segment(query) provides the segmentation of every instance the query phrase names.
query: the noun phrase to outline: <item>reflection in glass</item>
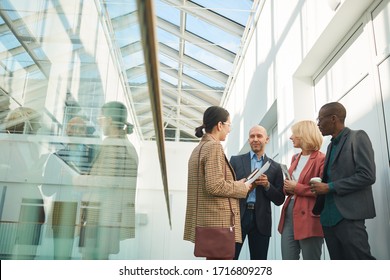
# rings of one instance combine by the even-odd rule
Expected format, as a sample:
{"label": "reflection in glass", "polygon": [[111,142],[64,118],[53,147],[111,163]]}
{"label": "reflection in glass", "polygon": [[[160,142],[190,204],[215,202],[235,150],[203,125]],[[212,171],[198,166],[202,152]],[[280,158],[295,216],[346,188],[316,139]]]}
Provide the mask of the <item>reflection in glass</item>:
{"label": "reflection in glass", "polygon": [[[0,126],[1,155],[0,172],[0,229],[1,258],[71,259],[90,258],[123,258],[138,259],[144,252],[140,241],[131,238],[137,229],[144,233],[144,228],[135,229],[133,196],[135,191],[136,167],[121,177],[114,168],[105,168],[113,173],[106,174],[98,165],[124,163],[125,159],[115,156],[116,152],[125,155],[124,147],[130,147],[129,154],[137,158],[134,150],[127,142],[128,137],[138,149],[144,140],[156,140],[156,135],[150,101],[144,57],[136,0],[60,0],[52,1],[0,0]],[[205,22],[229,32],[225,22],[236,32],[243,30],[242,26],[225,18],[221,10],[210,11],[195,9],[193,1],[188,1],[184,4],[158,0],[156,4],[158,46],[160,54],[157,59],[160,63],[164,125],[167,141],[198,141],[191,132],[199,120],[206,105],[220,104],[224,89],[219,85],[226,82],[231,73],[235,55],[218,35],[214,38],[204,35],[193,23],[198,23],[195,15],[199,13],[206,34],[209,29]],[[116,137],[104,133],[105,121],[100,109],[106,102],[117,100],[127,107],[129,122],[136,124],[135,134]],[[40,221],[30,238],[37,244],[13,250],[22,204],[25,209],[45,209],[45,215],[27,218]],[[10,112],[21,107],[28,107],[39,113],[41,127],[31,135],[27,126],[18,134],[6,129],[5,121]],[[15,203],[5,195],[9,189],[18,190],[19,197],[28,199]],[[248,1],[229,1],[234,7],[246,5]],[[115,204],[121,193],[132,199]],[[29,196],[30,189],[37,191],[32,201]],[[187,13],[195,17],[186,21]],[[85,218],[87,227],[80,228]],[[116,222],[112,224],[105,221],[109,218]],[[207,5],[221,7],[208,1]],[[112,211],[105,211],[113,203]],[[119,216],[121,204],[125,207]],[[102,198],[111,195],[107,202]],[[204,6],[206,1],[196,1]],[[126,189],[121,184],[131,187]]]}
{"label": "reflection in glass", "polygon": [[136,179],[138,164],[138,158],[134,148],[125,135],[132,133],[133,126],[127,122],[127,109],[122,103],[113,101],[105,104],[101,110],[101,115],[98,120],[103,132],[106,137],[103,142],[92,165],[89,175],[77,178],[77,184],[85,188],[81,204],[81,227],[79,244],[83,259],[108,259],[110,254],[118,254],[120,247],[120,241],[135,237],[135,201]]}
{"label": "reflection in glass", "polygon": [[[120,255],[135,259],[136,253],[129,253],[134,243],[130,239],[135,236],[135,197],[138,159],[137,154],[126,133],[127,116],[134,123],[134,107],[122,108],[123,113],[110,116],[110,109],[101,110],[102,105],[112,100],[119,100],[125,104],[131,104],[131,94],[128,81],[133,81],[138,87],[146,83],[143,56],[135,1],[84,1],[74,0],[42,1],[0,0],[0,210],[0,259],[108,259],[110,254],[127,252]],[[123,65],[135,71],[123,71]],[[118,57],[123,50],[125,59]],[[111,127],[109,119],[117,132]],[[99,116],[106,118],[97,120]],[[139,138],[131,136],[135,141]]]}
{"label": "reflection in glass", "polygon": [[0,181],[5,182],[0,185],[1,192],[0,211],[1,215],[0,232],[0,255],[2,259],[34,259],[41,239],[41,229],[45,219],[45,213],[43,205],[43,198],[38,187],[42,167],[40,159],[40,155],[38,143],[31,137],[26,137],[29,135],[34,136],[41,127],[40,120],[40,114],[31,108],[25,107],[19,107],[9,113],[4,123],[6,134],[0,139]]}
{"label": "reflection in glass", "polygon": [[[42,189],[45,195],[52,197],[51,218],[47,220],[51,225],[53,237],[53,253],[54,259],[71,259],[74,244],[75,232],[77,220],[77,212],[81,198],[81,194],[73,187],[70,178],[83,174],[88,174],[90,170],[91,165],[94,155],[94,148],[92,145],[81,143],[73,138],[78,137],[88,137],[89,131],[86,119],[79,116],[74,116],[68,122],[66,128],[66,134],[69,138],[69,142],[51,156],[48,159],[44,173],[44,182],[49,184],[44,184]],[[63,184],[59,186],[50,184],[51,178],[55,174],[62,168],[66,170],[68,179],[69,185]]]}

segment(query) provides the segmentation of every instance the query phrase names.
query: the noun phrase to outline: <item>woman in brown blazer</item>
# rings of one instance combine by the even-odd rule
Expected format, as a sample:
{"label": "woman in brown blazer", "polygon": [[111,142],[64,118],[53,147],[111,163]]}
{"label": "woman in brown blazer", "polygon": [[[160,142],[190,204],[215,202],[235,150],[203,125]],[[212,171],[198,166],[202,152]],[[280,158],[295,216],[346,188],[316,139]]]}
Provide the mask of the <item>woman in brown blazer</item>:
{"label": "woman in brown blazer", "polygon": [[195,135],[202,138],[199,144],[193,151],[190,157],[188,166],[187,206],[184,233],[184,240],[195,242],[195,229],[196,225],[213,227],[218,226],[223,227],[227,227],[231,225],[231,211],[228,198],[229,197],[234,215],[235,229],[235,242],[242,242],[241,231],[240,227],[239,198],[245,198],[251,186],[249,183],[245,183],[245,178],[239,181],[235,181],[235,174],[226,157],[220,142],[225,140],[227,135],[230,131],[230,117],[228,111],[223,108],[216,106],[212,106],[205,111],[203,117],[203,124],[197,128]]}

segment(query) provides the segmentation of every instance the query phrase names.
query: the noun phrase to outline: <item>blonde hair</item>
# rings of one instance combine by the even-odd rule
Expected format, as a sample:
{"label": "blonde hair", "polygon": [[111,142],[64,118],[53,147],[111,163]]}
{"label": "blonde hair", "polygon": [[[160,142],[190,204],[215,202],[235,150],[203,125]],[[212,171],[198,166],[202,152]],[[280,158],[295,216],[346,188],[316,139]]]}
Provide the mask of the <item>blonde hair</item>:
{"label": "blonde hair", "polygon": [[292,126],[291,130],[293,135],[298,138],[302,141],[302,149],[310,151],[316,151],[320,149],[323,142],[323,137],[317,126],[315,122],[310,120],[306,120],[298,122]]}
{"label": "blonde hair", "polygon": [[36,111],[35,110],[28,107],[19,107],[14,110],[10,112],[6,119],[6,130],[10,133],[20,133],[18,134],[27,133],[33,133],[35,132],[33,127],[31,123],[34,122],[38,121],[40,118],[40,114]]}

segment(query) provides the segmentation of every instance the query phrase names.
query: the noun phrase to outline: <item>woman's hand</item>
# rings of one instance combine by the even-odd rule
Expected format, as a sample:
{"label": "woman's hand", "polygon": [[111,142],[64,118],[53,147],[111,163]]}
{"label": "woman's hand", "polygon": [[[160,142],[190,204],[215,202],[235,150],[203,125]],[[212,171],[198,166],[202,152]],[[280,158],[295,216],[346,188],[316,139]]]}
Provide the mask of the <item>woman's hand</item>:
{"label": "woman's hand", "polygon": [[287,178],[284,182],[284,188],[285,192],[289,195],[294,195],[295,191],[295,188],[297,184],[297,182],[293,180],[288,180]]}
{"label": "woman's hand", "polygon": [[240,180],[240,182],[244,182],[247,188],[248,188],[248,192],[252,191],[256,186],[255,184],[251,183],[248,182],[246,178],[244,178]]}

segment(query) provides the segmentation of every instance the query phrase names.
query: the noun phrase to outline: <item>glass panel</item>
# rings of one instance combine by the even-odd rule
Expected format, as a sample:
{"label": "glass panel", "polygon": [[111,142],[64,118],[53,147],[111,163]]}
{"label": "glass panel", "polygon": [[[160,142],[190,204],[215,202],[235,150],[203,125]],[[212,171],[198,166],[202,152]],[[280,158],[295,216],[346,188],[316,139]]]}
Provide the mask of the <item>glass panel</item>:
{"label": "glass panel", "polygon": [[104,3],[110,15],[110,18],[114,18],[131,13],[137,10],[136,1],[134,0],[105,0]]}
{"label": "glass panel", "polygon": [[197,18],[187,14],[186,30],[187,30],[201,37],[222,47],[235,53],[238,51],[240,44],[240,37],[233,36],[219,28],[215,27],[215,26],[208,23]]}
{"label": "glass panel", "polygon": [[178,81],[177,77],[172,77],[172,76],[162,72],[161,74],[160,72],[160,78],[165,81],[175,86],[177,86],[178,85]]}
{"label": "glass panel", "polygon": [[144,63],[144,60],[143,51],[140,51],[123,57],[123,61],[126,69],[127,69],[141,65],[145,64]]}
{"label": "glass panel", "polygon": [[13,72],[22,68],[25,68],[29,66],[34,64],[34,63],[31,58],[27,53],[22,53],[11,57],[13,58],[3,60],[2,62],[6,67],[8,70]]}
{"label": "glass panel", "polygon": [[157,28],[157,35],[159,43],[165,44],[166,45],[178,51],[180,46],[180,42],[179,37],[176,36],[160,28]]}
{"label": "glass panel", "polygon": [[241,1],[233,0],[215,0],[211,1],[207,0],[194,0],[192,1],[223,16],[237,22],[238,23],[245,26],[247,22],[253,4],[253,0],[239,0]]}
{"label": "glass panel", "polygon": [[127,45],[131,44],[135,42],[139,42],[141,38],[139,27],[138,25],[129,26],[129,27],[121,30],[115,31],[115,40],[117,44],[118,47],[121,48]]}
{"label": "glass panel", "polygon": [[224,84],[221,83],[216,81],[205,75],[200,73],[200,72],[191,67],[185,66],[184,65],[183,73],[205,84],[210,87],[222,89],[224,89]]}
{"label": "glass panel", "polygon": [[228,75],[229,75],[232,69],[233,65],[233,64],[211,53],[204,50],[204,49],[197,46],[193,44],[187,42],[185,45],[185,54],[198,60],[204,63],[209,65],[214,68]]}
{"label": "glass panel", "polygon": [[144,75],[133,78],[130,77],[128,80],[129,84],[133,86],[136,85],[142,84],[146,84],[147,82],[147,78],[146,74],[142,74]]}
{"label": "glass panel", "polygon": [[44,52],[41,48],[37,47],[37,48],[32,49],[34,55],[37,59],[42,61],[47,59]]}
{"label": "glass panel", "polygon": [[177,26],[181,25],[180,24],[180,11],[176,8],[172,7],[172,6],[162,2],[158,0],[156,0],[155,3],[157,16]]}
{"label": "glass panel", "polygon": [[21,45],[12,33],[8,32],[7,32],[0,34],[0,52],[2,52],[13,49],[20,46]]}
{"label": "glass panel", "polygon": [[172,68],[173,69],[178,70],[179,64],[180,63],[176,60],[174,60],[160,53],[159,54],[159,58],[160,62]]}
{"label": "glass panel", "polygon": [[[135,114],[131,105],[129,87],[122,74],[124,64],[129,67],[143,65],[143,53],[138,51],[126,56],[123,62],[119,56],[119,47],[139,40],[139,31],[132,26],[118,31],[119,40],[115,40],[114,35],[107,33],[111,27],[98,1],[60,0],[56,1],[44,0],[40,1],[4,0],[0,2],[1,27],[0,32],[0,74],[0,128],[0,258],[5,259],[106,259],[110,258],[129,259],[138,257],[135,248],[136,217],[135,196],[137,180],[138,156],[135,145],[139,139],[132,133]],[[134,10],[135,1],[105,1],[116,16]],[[144,73],[138,73],[131,82],[145,84],[146,80]]]}

